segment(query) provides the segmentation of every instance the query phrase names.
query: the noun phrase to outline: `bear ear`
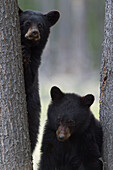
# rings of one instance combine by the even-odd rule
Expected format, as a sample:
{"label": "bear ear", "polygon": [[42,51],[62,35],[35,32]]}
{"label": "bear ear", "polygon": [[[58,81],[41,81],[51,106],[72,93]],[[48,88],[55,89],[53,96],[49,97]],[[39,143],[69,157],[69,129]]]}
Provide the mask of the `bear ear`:
{"label": "bear ear", "polygon": [[94,96],[91,94],[89,94],[83,97],[82,98],[82,102],[83,104],[88,106],[89,107],[93,104],[94,100]]}
{"label": "bear ear", "polygon": [[64,95],[64,94],[58,87],[54,86],[51,88],[50,94],[51,94],[52,101],[57,101],[61,99]]}
{"label": "bear ear", "polygon": [[48,13],[44,15],[47,17],[47,18],[50,24],[50,27],[54,25],[54,23],[55,25],[58,20],[60,16],[60,15],[59,11],[51,11]]}
{"label": "bear ear", "polygon": [[18,11],[20,16],[21,13],[23,13],[23,9],[22,11],[19,7]]}

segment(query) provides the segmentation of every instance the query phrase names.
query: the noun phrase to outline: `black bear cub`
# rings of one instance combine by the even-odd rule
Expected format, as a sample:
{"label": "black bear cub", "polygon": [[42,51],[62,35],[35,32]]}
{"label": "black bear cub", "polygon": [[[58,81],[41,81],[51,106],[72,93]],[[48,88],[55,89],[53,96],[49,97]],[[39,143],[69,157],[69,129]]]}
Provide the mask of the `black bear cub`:
{"label": "black bear cub", "polygon": [[21,41],[23,57],[24,65],[24,71],[25,87],[27,104],[28,116],[29,130],[31,145],[31,151],[32,153],[34,149],[37,141],[37,136],[39,127],[40,109],[39,86],[38,88],[38,69],[41,62],[41,55],[44,48],[46,44],[50,31],[50,27],[54,25],[58,20],[60,15],[58,11],[52,11],[46,14],[43,14],[37,11],[30,11],[32,10],[23,11],[19,8],[20,25],[21,33]]}
{"label": "black bear cub", "polygon": [[52,100],[49,106],[48,111],[48,118],[46,124],[42,143],[41,152],[42,152],[41,159],[39,165],[39,170],[102,170],[103,164],[102,166],[101,157],[102,141],[103,139],[102,128],[99,121],[95,119],[93,115],[90,110],[90,106],[94,103],[94,96],[91,94],[85,95],[87,96],[82,97],[78,95],[69,93],[64,93],[57,87],[52,87],[51,92],[51,96]]}

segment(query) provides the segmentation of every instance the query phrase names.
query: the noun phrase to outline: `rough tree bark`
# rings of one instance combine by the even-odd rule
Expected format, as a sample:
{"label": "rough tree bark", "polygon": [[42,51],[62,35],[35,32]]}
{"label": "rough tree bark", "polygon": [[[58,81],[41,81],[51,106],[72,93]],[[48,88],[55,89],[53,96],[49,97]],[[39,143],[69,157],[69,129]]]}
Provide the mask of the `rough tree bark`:
{"label": "rough tree bark", "polygon": [[102,62],[101,67],[101,71],[100,76],[101,74],[100,81],[100,118],[103,128],[104,136],[103,155],[105,170],[113,170],[113,0],[106,0],[105,13],[105,20],[104,33],[103,52]]}
{"label": "rough tree bark", "polygon": [[28,126],[27,115],[25,93],[24,86],[23,71],[21,51],[20,40],[20,36],[19,23],[17,1],[15,0],[0,0],[0,170],[32,170],[31,163],[30,143],[29,141]]}

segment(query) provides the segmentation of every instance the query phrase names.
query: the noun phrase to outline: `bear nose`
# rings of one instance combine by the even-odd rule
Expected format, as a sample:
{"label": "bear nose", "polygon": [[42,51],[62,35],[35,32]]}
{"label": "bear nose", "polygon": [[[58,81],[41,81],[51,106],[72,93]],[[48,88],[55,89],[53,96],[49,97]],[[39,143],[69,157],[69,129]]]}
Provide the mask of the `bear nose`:
{"label": "bear nose", "polygon": [[59,138],[61,140],[65,139],[64,138],[64,135],[60,135]]}
{"label": "bear nose", "polygon": [[37,30],[33,30],[32,33],[32,35],[36,36],[37,34],[38,36],[38,31]]}

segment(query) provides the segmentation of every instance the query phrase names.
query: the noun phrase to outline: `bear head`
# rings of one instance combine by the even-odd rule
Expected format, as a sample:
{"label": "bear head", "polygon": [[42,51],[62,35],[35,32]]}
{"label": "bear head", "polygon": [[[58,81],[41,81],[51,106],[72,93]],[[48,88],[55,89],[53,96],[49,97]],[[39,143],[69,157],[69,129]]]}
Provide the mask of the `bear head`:
{"label": "bear head", "polygon": [[28,11],[23,11],[20,9],[19,8],[20,23],[21,35],[23,40],[25,41],[25,40],[29,42],[31,41],[31,43],[35,42],[35,44],[41,41],[43,41],[43,45],[45,40],[45,44],[49,35],[50,29],[50,27],[54,25],[58,20],[60,16],[60,13],[57,11],[50,11],[49,13],[45,14],[43,14],[37,11],[27,10]]}
{"label": "bear head", "polygon": [[94,100],[94,96],[92,94],[88,94],[88,95],[82,97],[76,94],[67,93],[63,93],[59,88],[54,86],[54,87],[51,88],[51,96],[52,100],[48,110],[48,123],[51,129],[55,131],[56,133],[57,139],[62,142],[67,140],[74,134],[80,134],[86,130],[90,123],[90,118],[92,114],[89,108],[93,104]]}

